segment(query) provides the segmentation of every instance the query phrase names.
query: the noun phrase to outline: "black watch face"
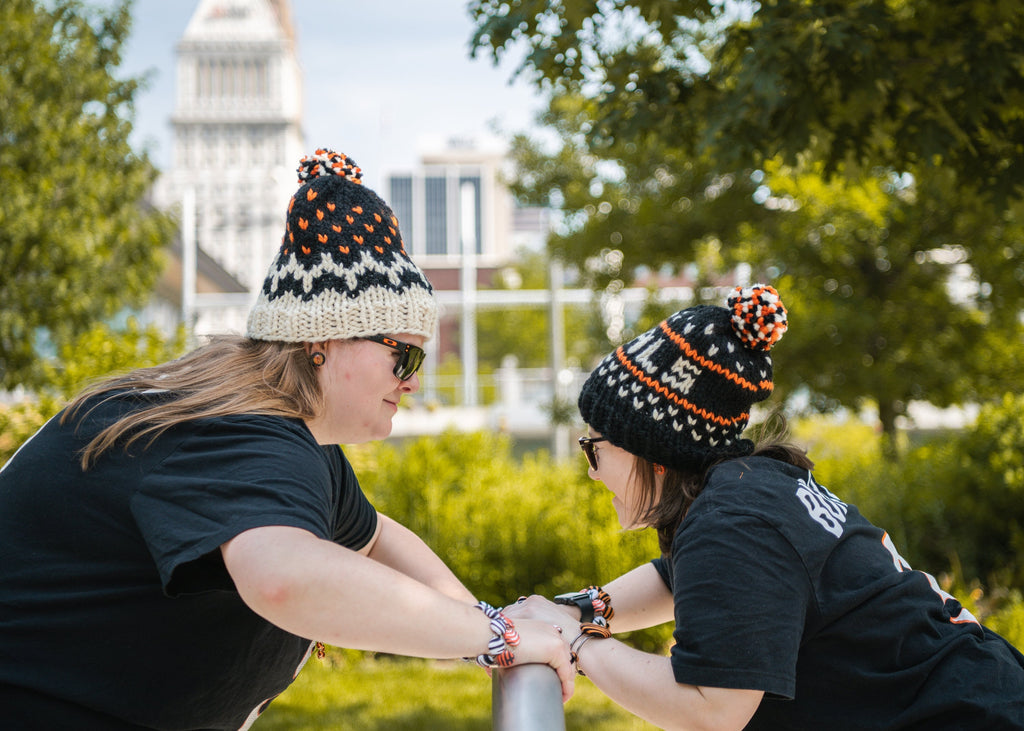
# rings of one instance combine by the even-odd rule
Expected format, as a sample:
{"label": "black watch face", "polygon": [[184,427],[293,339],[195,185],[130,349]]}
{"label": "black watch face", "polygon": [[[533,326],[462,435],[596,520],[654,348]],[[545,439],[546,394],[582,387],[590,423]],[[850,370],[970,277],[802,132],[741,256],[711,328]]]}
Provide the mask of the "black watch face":
{"label": "black watch face", "polygon": [[576,592],[572,593],[568,593],[557,595],[554,599],[556,603],[569,604],[577,604],[581,601],[585,601],[590,602],[590,595],[584,592]]}

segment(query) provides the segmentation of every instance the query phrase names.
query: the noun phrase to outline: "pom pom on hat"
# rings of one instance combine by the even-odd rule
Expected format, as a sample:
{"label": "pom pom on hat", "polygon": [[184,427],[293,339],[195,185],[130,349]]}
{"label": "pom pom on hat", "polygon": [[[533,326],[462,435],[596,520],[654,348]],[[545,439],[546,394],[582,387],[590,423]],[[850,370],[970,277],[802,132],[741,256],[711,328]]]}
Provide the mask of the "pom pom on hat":
{"label": "pom pom on hat", "polygon": [[437,323],[437,306],[430,283],[408,256],[399,229],[398,220],[385,202],[362,183],[362,171],[349,156],[326,149],[319,149],[312,155],[303,157],[298,168],[299,188],[288,205],[284,238],[248,318],[247,336],[254,339],[290,342],[318,342],[386,334],[412,334],[432,338]]}
{"label": "pom pom on hat", "polygon": [[743,456],[753,451],[753,442],[742,438],[753,404],[768,398],[773,391],[771,350],[788,328],[787,311],[775,289],[764,284],[735,289],[727,301],[728,308],[701,305],[682,310],[621,347],[601,361],[585,382],[579,397],[579,409],[585,422],[615,445],[652,462],[685,470],[701,470],[720,457]]}
{"label": "pom pom on hat", "polygon": [[362,172],[355,162],[343,154],[323,149],[318,149],[313,156],[305,156],[301,159],[297,171],[299,183],[306,183],[318,177],[325,177],[329,175],[335,175],[346,178],[357,184],[362,184]]}
{"label": "pom pom on hat", "polygon": [[732,312],[732,324],[737,335],[747,347],[756,350],[769,351],[781,338],[788,327],[787,312],[776,290],[769,285],[757,285],[745,288],[737,287],[726,301]]}

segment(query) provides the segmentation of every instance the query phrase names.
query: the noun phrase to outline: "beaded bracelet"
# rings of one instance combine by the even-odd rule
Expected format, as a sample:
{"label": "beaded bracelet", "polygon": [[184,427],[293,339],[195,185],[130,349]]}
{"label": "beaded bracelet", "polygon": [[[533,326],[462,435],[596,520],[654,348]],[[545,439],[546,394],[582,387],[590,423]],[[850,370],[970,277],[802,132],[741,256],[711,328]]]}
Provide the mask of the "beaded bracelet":
{"label": "beaded bracelet", "polygon": [[490,620],[490,627],[494,635],[488,643],[488,652],[473,657],[463,658],[468,661],[476,661],[481,667],[488,668],[495,666],[508,667],[514,663],[514,653],[512,648],[519,644],[520,638],[512,621],[499,610],[483,601],[479,601],[475,606],[483,612]]}
{"label": "beaded bracelet", "polygon": [[594,610],[595,618],[593,623],[602,625],[607,627],[614,615],[614,611],[611,605],[611,596],[601,587],[592,585],[583,590],[590,595]]}
{"label": "beaded bracelet", "polygon": [[582,623],[580,626],[580,633],[570,644],[570,655],[571,663],[576,666],[577,675],[586,676],[579,662],[579,653],[583,645],[590,639],[595,637],[605,639],[611,637],[611,632],[606,624],[600,624],[596,623]]}

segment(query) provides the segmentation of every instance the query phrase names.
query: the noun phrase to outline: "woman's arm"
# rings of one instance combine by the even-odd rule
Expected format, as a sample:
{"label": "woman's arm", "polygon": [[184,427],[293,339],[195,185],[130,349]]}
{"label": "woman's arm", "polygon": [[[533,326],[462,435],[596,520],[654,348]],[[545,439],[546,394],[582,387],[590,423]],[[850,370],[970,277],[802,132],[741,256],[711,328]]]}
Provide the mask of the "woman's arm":
{"label": "woman's arm", "polygon": [[[578,658],[577,665],[608,697],[632,713],[665,729],[742,729],[756,710],[763,695],[762,691],[700,687],[679,683],[675,679],[669,658],[636,650],[612,638],[604,639],[592,637],[579,645],[579,626],[576,620],[569,622],[563,605],[557,605],[539,596],[531,596],[525,601],[508,607],[505,612],[517,623],[529,618],[555,623],[561,620],[567,640],[574,643]],[[646,577],[646,567],[642,566],[621,578],[631,577],[624,587]],[[618,607],[610,624],[614,627],[618,622]],[[647,580],[638,581],[641,588],[651,586]],[[655,579],[664,586],[656,571],[650,567]],[[629,614],[639,616],[632,606],[627,605]],[[575,615],[580,614],[575,607],[569,607]]]}
{"label": "woman's arm", "polygon": [[636,568],[603,586],[605,590],[611,598],[614,615],[610,624],[613,632],[618,633],[651,627],[674,620],[674,602],[672,594],[652,564],[648,563]]}
{"label": "woman's arm", "polygon": [[669,658],[636,650],[614,639],[591,638],[578,651],[578,666],[607,696],[632,713],[664,729],[731,731],[743,729],[758,707],[763,696],[763,691],[701,687],[676,682]]}
{"label": "woman's arm", "polygon": [[443,561],[413,532],[396,521],[384,515],[377,513],[380,526],[379,535],[368,554],[371,559],[413,578],[435,589],[448,596],[463,602],[476,603],[475,597],[459,580]]}
{"label": "woman's arm", "polygon": [[[430,658],[472,657],[485,652],[492,634],[489,620],[473,605],[471,596],[460,601],[385,564],[299,529],[285,526],[268,526],[245,531],[221,546],[222,557],[240,595],[250,608],[268,621],[298,636],[316,639],[335,646]],[[550,623],[523,619],[515,624],[523,641],[515,650],[517,664],[530,662],[550,664],[559,675],[565,699],[571,696],[574,678],[565,641]],[[380,548],[389,556],[387,546],[404,545],[401,530],[387,540],[390,525],[385,525],[371,553]],[[420,568],[431,565],[430,560],[412,563]],[[435,571],[425,572],[443,584]]]}
{"label": "woman's arm", "polygon": [[[614,615],[610,623],[613,633],[624,632],[655,626],[674,620],[674,605],[673,596],[653,565],[648,563],[634,569],[603,586],[610,597]],[[582,614],[576,605],[558,605],[558,609],[572,618],[575,622],[579,622]],[[507,609],[515,615],[516,611],[512,606]],[[547,613],[548,620],[558,616]],[[532,608],[533,597],[526,601]]]}

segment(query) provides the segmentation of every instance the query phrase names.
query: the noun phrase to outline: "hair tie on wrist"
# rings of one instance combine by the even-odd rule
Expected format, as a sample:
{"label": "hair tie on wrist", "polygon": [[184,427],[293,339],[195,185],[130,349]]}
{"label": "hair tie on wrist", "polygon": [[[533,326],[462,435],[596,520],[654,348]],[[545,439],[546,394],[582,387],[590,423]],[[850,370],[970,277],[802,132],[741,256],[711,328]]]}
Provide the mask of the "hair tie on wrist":
{"label": "hair tie on wrist", "polygon": [[490,668],[495,666],[508,667],[515,663],[514,653],[512,649],[520,643],[520,637],[514,626],[513,622],[499,610],[480,600],[474,607],[483,612],[490,620],[490,627],[494,635],[488,643],[488,652],[480,654],[474,658],[470,657],[463,658],[464,660],[477,662],[481,667]]}
{"label": "hair tie on wrist", "polygon": [[576,666],[577,675],[583,676],[587,675],[582,669],[579,660],[579,654],[583,645],[592,638],[608,639],[611,635],[610,629],[605,625],[593,623],[582,623],[580,626],[580,633],[570,644],[570,659],[572,664]]}

